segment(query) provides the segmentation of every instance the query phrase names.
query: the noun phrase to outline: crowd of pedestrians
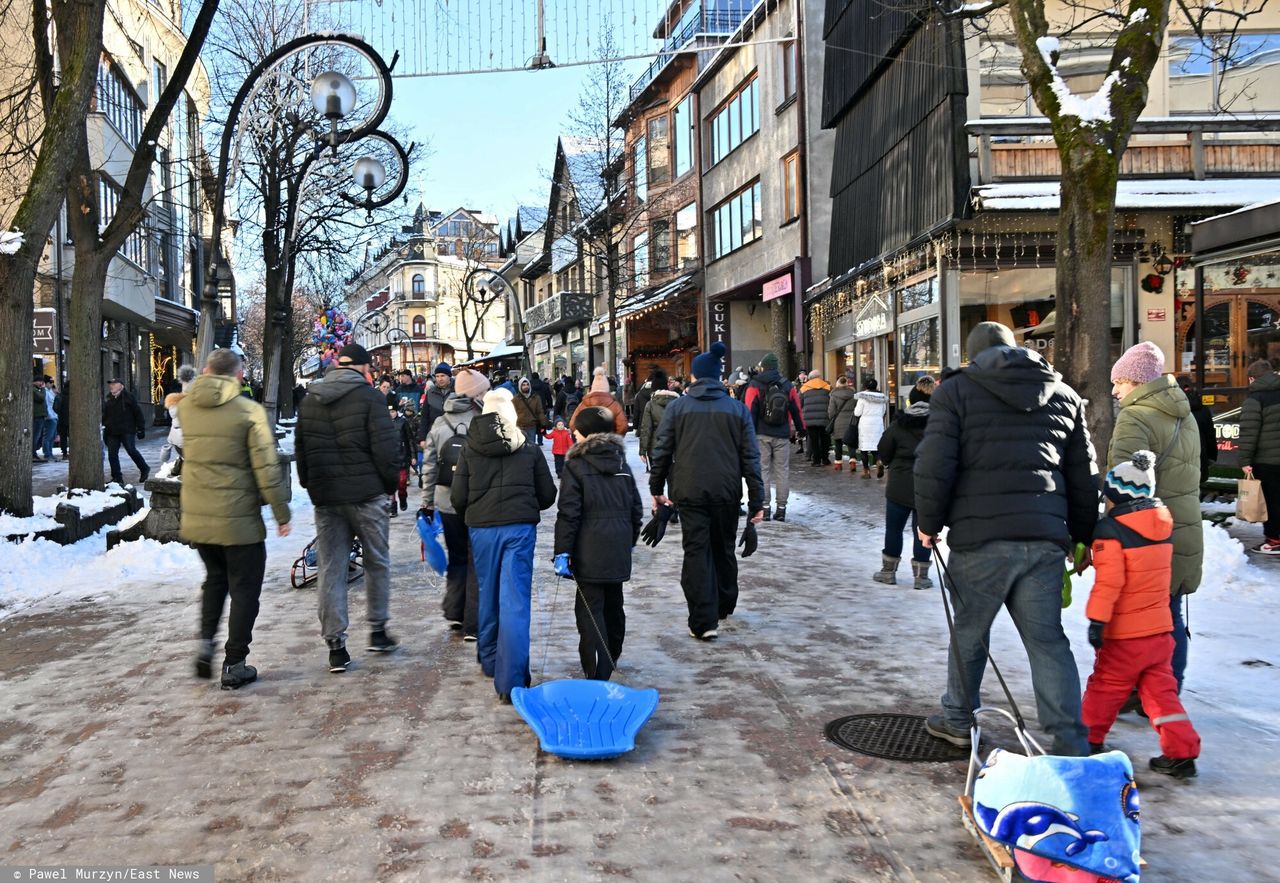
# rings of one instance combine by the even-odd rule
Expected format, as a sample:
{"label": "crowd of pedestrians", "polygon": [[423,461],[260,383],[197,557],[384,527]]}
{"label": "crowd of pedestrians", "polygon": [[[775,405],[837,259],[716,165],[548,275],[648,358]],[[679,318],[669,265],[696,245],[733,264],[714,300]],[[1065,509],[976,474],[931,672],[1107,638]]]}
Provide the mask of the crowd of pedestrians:
{"label": "crowd of pedestrians", "polygon": [[[573,581],[583,675],[608,680],[619,661],[627,629],[622,592],[632,573],[631,549],[640,538],[645,505],[625,453],[623,436],[634,427],[655,523],[679,520],[683,558],[680,579],[692,638],[712,641],[739,601],[738,531],[742,522],[787,521],[792,451],[803,450],[809,464],[884,478],[884,541],[874,581],[895,586],[909,528],[912,587],[930,589],[932,554],[945,530],[948,595],[954,606],[945,694],[926,727],[934,737],[965,746],[980,697],[992,623],[1007,608],[1026,649],[1040,725],[1062,756],[1097,753],[1117,715],[1140,707],[1159,734],[1162,751],[1150,768],[1175,777],[1194,777],[1200,742],[1179,699],[1187,660],[1186,598],[1199,586],[1204,558],[1198,494],[1210,459],[1203,417],[1153,345],[1140,343],[1123,354],[1111,371],[1118,418],[1104,458],[1096,456],[1086,424],[1086,404],[1037,352],[1018,346],[1007,326],[983,321],[966,338],[969,365],[940,379],[920,375],[897,412],[873,379],[839,375],[832,386],[817,367],[790,381],[771,352],[752,370],[726,373],[720,343],[693,360],[687,388],[655,366],[626,411],[613,381],[598,368],[585,392],[578,381],[492,375],[441,363],[422,387],[408,373],[376,385],[368,352],[352,344],[302,398],[295,435],[298,476],[315,506],[319,566],[318,619],[331,673],[348,669],[348,563],[354,542],[363,550],[369,651],[392,653],[389,518],[407,508],[409,475],[416,470],[422,495],[419,517],[439,519],[448,554],[442,617],[470,645],[500,700],[530,682],[530,624],[538,530],[543,513],[555,507],[554,572]],[[290,519],[263,411],[239,394],[244,374],[239,358],[219,349],[198,378],[172,399],[173,445],[183,460],[183,537],[197,546],[207,568],[197,674],[212,677],[213,638],[226,598],[232,599],[221,685],[236,689],[257,677],[246,662],[263,574],[265,530],[256,501],[267,501],[283,534]],[[1280,514],[1280,381],[1267,362],[1249,367],[1252,385],[1241,420],[1241,458]],[[1096,665],[1084,691],[1061,619],[1066,562],[1098,570],[1087,608]],[[142,427],[136,404],[114,384],[102,415],[111,455]],[[1280,530],[1273,519],[1257,552],[1280,553]],[[539,446],[549,439],[554,473]]]}

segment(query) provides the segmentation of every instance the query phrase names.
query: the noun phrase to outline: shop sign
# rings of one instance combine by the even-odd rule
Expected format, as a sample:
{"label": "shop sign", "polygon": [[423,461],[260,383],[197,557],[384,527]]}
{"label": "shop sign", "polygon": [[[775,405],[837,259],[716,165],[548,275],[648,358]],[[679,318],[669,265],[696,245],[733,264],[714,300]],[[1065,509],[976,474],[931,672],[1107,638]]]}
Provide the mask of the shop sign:
{"label": "shop sign", "polygon": [[792,293],[793,288],[792,283],[792,275],[788,273],[783,276],[765,283],[762,290],[762,301],[767,302]]}
{"label": "shop sign", "polygon": [[584,362],[586,358],[586,349],[584,344],[580,343],[574,343],[570,348],[570,355],[573,362],[577,363]]}
{"label": "shop sign", "polygon": [[572,342],[581,341],[582,339],[582,332],[583,330],[581,326],[576,326],[569,329],[567,336],[568,341]]}
{"label": "shop sign", "polygon": [[1163,322],[1167,320],[1167,310],[1162,308],[1160,309],[1148,309],[1146,314],[1147,322]]}
{"label": "shop sign", "polygon": [[855,322],[855,339],[859,340],[888,334],[892,326],[892,313],[885,301],[878,295],[873,295],[858,313]]}
{"label": "shop sign", "polygon": [[550,348],[550,340],[545,338],[535,342],[533,349],[535,354],[540,354],[549,352]]}
{"label": "shop sign", "polygon": [[1213,418],[1218,452],[1217,464],[1223,466],[1233,466],[1237,464],[1239,445],[1240,427],[1239,418],[1242,410],[1238,408],[1218,415]]}
{"label": "shop sign", "polygon": [[731,351],[730,308],[730,301],[725,298],[709,300],[708,334],[707,347],[719,340],[725,347],[727,352],[726,359]]}
{"label": "shop sign", "polygon": [[51,354],[55,352],[55,320],[56,310],[47,308],[34,310],[33,321],[33,353],[40,354]]}

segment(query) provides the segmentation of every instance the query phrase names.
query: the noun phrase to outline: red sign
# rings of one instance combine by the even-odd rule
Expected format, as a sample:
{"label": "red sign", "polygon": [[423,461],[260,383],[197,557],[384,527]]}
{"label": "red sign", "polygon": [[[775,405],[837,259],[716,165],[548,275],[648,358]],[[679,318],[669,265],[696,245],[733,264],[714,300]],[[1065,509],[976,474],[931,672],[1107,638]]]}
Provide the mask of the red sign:
{"label": "red sign", "polygon": [[1146,319],[1150,322],[1162,322],[1167,320],[1167,310],[1162,308],[1160,309],[1148,309]]}
{"label": "red sign", "polygon": [[765,302],[784,296],[792,292],[792,275],[789,273],[783,276],[765,283],[762,290],[762,300]]}

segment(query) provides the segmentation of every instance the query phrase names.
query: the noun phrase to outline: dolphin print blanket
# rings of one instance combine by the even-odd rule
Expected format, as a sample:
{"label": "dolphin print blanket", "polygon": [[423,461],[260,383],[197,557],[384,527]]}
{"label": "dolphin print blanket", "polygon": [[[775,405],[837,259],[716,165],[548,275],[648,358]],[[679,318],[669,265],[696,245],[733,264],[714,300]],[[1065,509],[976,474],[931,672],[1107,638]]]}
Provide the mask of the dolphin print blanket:
{"label": "dolphin print blanket", "polygon": [[1140,837],[1138,792],[1131,764],[1124,752],[1113,751],[1086,758],[1054,756],[1029,757],[996,748],[987,758],[974,783],[973,806],[976,823],[991,839],[1010,846],[1021,874],[1040,883],[1093,883],[1098,880],[1138,883]]}

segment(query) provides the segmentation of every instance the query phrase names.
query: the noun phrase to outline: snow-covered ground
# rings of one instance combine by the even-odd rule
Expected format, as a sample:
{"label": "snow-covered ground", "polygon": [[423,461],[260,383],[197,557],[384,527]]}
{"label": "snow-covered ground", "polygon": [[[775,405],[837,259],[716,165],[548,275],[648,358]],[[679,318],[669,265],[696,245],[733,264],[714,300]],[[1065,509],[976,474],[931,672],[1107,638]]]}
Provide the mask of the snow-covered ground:
{"label": "snow-covered ground", "polygon": [[58,527],[58,522],[53,518],[60,503],[73,503],[84,517],[95,515],[120,502],[123,489],[119,484],[111,483],[102,491],[77,491],[70,497],[64,494],[53,494],[33,497],[33,515],[28,517],[17,517],[0,512],[0,536],[30,534]]}

